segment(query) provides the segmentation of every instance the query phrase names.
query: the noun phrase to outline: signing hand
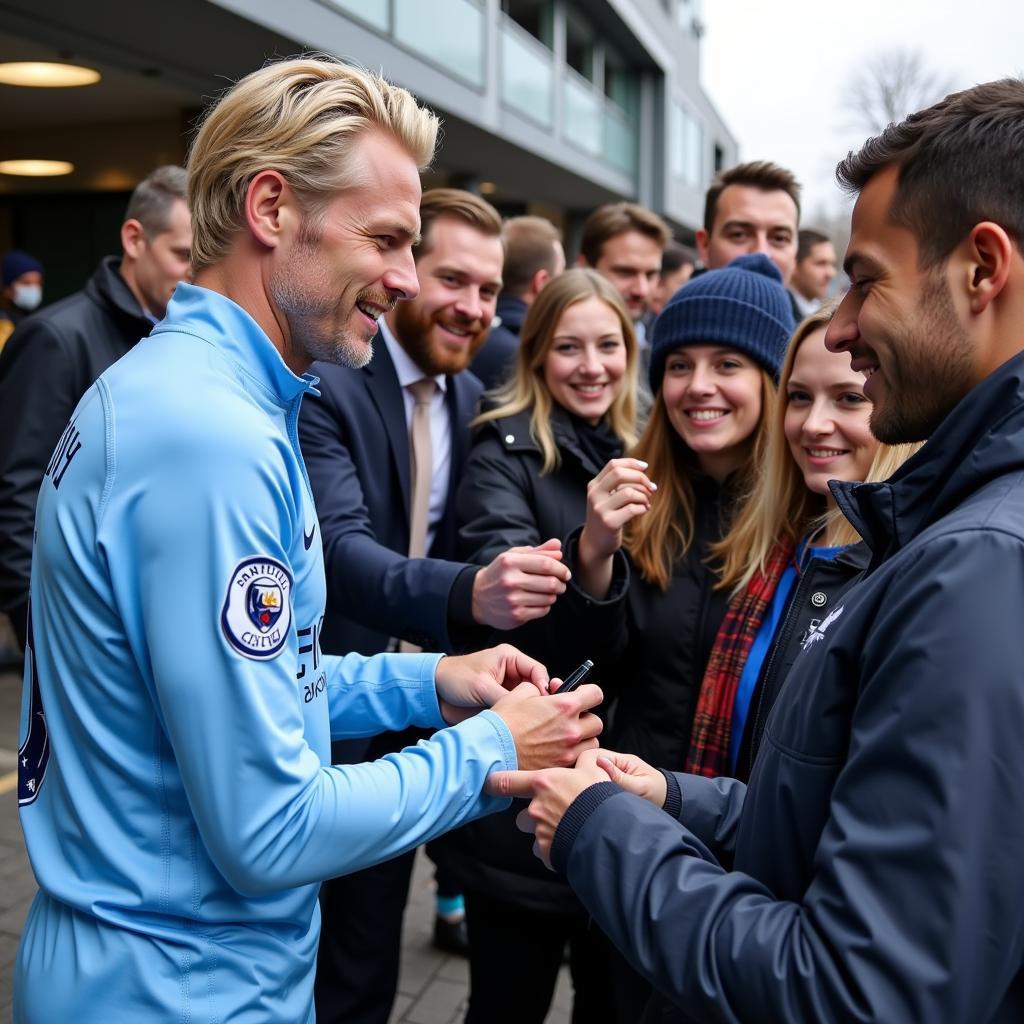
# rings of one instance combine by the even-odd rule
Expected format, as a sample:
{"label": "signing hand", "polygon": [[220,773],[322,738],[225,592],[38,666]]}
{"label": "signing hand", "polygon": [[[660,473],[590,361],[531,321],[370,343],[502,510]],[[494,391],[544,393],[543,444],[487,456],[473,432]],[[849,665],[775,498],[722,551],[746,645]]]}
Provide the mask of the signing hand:
{"label": "signing hand", "polygon": [[608,781],[608,775],[596,764],[597,750],[582,753],[575,768],[552,768],[533,772],[525,771],[494,772],[488,778],[484,789],[492,795],[530,799],[529,806],[517,816],[519,830],[535,836],[534,853],[550,868],[550,849],[556,831],[567,809],[584,790],[597,783]]}
{"label": "signing hand", "polygon": [[534,687],[522,685],[496,703],[492,709],[505,721],[515,740],[519,769],[531,769],[573,765],[584,751],[598,748],[597,738],[603,725],[600,719],[588,711],[602,702],[603,694],[595,684],[585,684],[569,694],[538,696]]}
{"label": "signing hand", "polygon": [[667,785],[665,777],[661,771],[652,767],[635,755],[619,753],[604,749],[600,749],[589,755],[595,758],[597,766],[605,772],[608,778],[625,790],[650,802],[659,809],[663,808],[667,794]]}
{"label": "signing hand", "polygon": [[562,561],[561,540],[551,539],[537,546],[512,548],[500,554],[477,574],[473,582],[472,611],[474,620],[479,624],[502,630],[509,630],[546,615],[559,595],[563,593],[571,574]]}
{"label": "signing hand", "polygon": [[622,545],[624,524],[649,511],[652,495],[658,488],[646,475],[647,463],[631,458],[611,459],[597,476],[588,484],[586,521],[578,545],[578,569],[580,586],[599,599],[606,595],[611,582],[614,554]]}
{"label": "signing hand", "polygon": [[507,696],[509,691],[524,683],[526,691],[539,695],[547,694],[549,683],[548,673],[542,665],[507,643],[496,647],[463,656],[444,657],[439,661],[435,673],[435,684],[443,717],[451,725],[466,719],[486,707],[491,707]]}

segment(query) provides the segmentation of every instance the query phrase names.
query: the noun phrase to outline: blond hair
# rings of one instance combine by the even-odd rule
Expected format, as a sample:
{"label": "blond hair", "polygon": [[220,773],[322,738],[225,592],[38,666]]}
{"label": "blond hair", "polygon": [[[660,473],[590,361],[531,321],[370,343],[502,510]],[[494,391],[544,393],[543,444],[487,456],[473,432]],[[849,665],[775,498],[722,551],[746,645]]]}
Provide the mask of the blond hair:
{"label": "blond hair", "polygon": [[[674,563],[685,556],[694,540],[696,509],[695,480],[702,474],[695,454],[678,435],[670,422],[660,387],[645,428],[632,456],[648,463],[647,475],[658,483],[658,491],[647,514],[629,521],[624,530],[625,546],[642,578],[664,590],[668,588]],[[773,417],[776,401],[776,388],[772,376],[761,367],[761,412],[746,459],[739,471],[736,493],[745,495],[752,489],[766,444],[767,424]]]}
{"label": "blond hair", "polygon": [[[779,399],[770,423],[762,468],[727,535],[710,548],[711,557],[722,566],[716,587],[734,592],[744,589],[758,571],[764,572],[772,552],[780,542],[797,543],[803,536],[827,528],[836,547],[860,542],[860,536],[838,510],[827,511],[826,498],[809,490],[791,452],[785,435],[786,391],[800,346],[813,333],[829,324],[836,308],[833,302],[824,306],[798,325],[789,343],[780,376]],[[869,481],[886,480],[921,445],[913,444],[887,445],[880,442],[864,480]]]}
{"label": "blond hair", "polygon": [[437,116],[419,105],[411,94],[380,77],[326,56],[319,55],[274,62],[242,78],[206,114],[191,148],[188,164],[188,193],[193,232],[192,261],[196,272],[222,259],[243,222],[246,192],[252,179],[263,170],[277,170],[287,181],[308,214],[316,219],[334,193],[356,182],[353,141],[370,128],[380,128],[393,134],[422,170],[433,158],[438,128]]}
{"label": "blond hair", "polygon": [[564,273],[545,285],[530,307],[522,327],[514,374],[510,382],[494,393],[495,406],[476,417],[471,427],[529,410],[531,437],[542,453],[542,474],[549,473],[559,465],[560,457],[551,426],[551,418],[554,401],[544,379],[544,365],[563,314],[571,306],[591,298],[601,299],[615,312],[621,325],[627,360],[626,371],[607,414],[609,426],[626,448],[636,443],[637,348],[633,324],[619,292],[601,274],[589,269],[574,269]]}

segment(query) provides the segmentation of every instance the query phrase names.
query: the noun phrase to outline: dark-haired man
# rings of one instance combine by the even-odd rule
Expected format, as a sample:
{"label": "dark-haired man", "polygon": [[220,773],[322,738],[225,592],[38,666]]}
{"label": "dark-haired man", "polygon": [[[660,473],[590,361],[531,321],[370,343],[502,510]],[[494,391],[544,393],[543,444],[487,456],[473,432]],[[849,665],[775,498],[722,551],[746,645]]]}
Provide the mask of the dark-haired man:
{"label": "dark-haired man", "polygon": [[504,247],[503,286],[497,302],[496,315],[500,323],[492,326],[484,344],[473,357],[470,368],[488,390],[494,389],[506,381],[513,367],[519,346],[519,334],[528,309],[546,283],[565,269],[565,259],[560,231],[547,218],[526,215],[508,219],[503,225],[502,238]]}
{"label": "dark-haired man", "polygon": [[852,283],[827,331],[826,345],[865,373],[873,433],[886,443],[928,442],[888,483],[832,483],[837,503],[872,549],[871,563],[862,580],[833,604],[812,631],[758,737],[751,783],[658,772],[623,754],[583,755],[575,770],[505,777],[500,791],[529,797],[540,850],[570,881],[601,927],[676,1008],[651,1006],[648,1020],[913,1021],[1006,1024],[1024,1019],[1024,685],[1024,635],[1019,627],[1024,589],[1024,173],[1018,152],[1024,133],[1024,80],[978,85],[890,127],[838,166],[839,181],[857,196],[844,268]]}
{"label": "dark-haired man", "polygon": [[788,285],[795,266],[800,209],[800,186],[791,172],[769,161],[756,161],[738,165],[718,174],[706,193],[703,227],[697,231],[696,241],[699,258],[707,269],[719,269],[727,265],[737,256],[761,251],[774,262]]}
{"label": "dark-haired man", "polygon": [[[484,569],[455,561],[454,493],[469,449],[469,425],[482,390],[476,377],[465,371],[486,337],[502,284],[503,253],[500,215],[481,197],[454,188],[425,192],[420,203],[421,241],[413,248],[420,294],[395,305],[382,316],[371,362],[361,369],[317,362],[320,395],[304,403],[299,423],[300,439],[319,514],[327,573],[328,598],[321,640],[325,652],[375,654],[404,641],[429,650],[454,651],[486,635],[478,626],[506,630],[546,614],[568,578],[558,539],[536,548],[509,550]],[[323,924],[316,988],[317,1016],[325,1024],[387,1022],[398,980],[401,923],[413,862],[413,853],[325,884],[322,895]],[[459,890],[439,853],[437,942],[450,948],[460,940]],[[415,741],[419,732],[334,744],[334,763],[356,763],[381,757]],[[417,445],[418,422],[423,424],[425,440],[422,480]]]}
{"label": "dark-haired man", "polygon": [[837,271],[837,260],[834,247],[828,236],[814,229],[805,228],[799,231],[796,265],[790,284],[790,292],[793,302],[803,318],[809,316],[817,310],[826,296]]}
{"label": "dark-haired man", "polygon": [[151,172],[133,191],[121,229],[122,256],[104,258],[83,290],[27,318],[16,328],[0,355],[0,406],[5,410],[6,428],[0,435],[0,611],[7,612],[24,647],[36,496],[50,455],[82,394],[104,370],[134,346],[161,319],[177,283],[189,277],[190,267],[191,223],[185,199],[186,175],[182,167],[162,166]]}

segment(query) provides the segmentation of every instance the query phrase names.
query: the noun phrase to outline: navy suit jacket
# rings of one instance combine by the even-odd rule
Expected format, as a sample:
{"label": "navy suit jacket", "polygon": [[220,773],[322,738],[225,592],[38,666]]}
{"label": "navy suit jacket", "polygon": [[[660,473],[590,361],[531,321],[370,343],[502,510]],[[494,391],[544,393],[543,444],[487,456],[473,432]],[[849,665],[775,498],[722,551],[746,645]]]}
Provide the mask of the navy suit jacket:
{"label": "navy suit jacket", "polygon": [[449,560],[455,550],[454,494],[469,449],[469,426],[482,389],[479,380],[467,371],[447,378],[446,400],[451,418],[451,471],[448,502],[427,559],[408,559],[410,480],[409,440],[401,389],[387,346],[378,338],[370,364],[358,370],[321,362],[314,363],[310,371],[320,377],[320,396],[305,395],[298,424],[301,448],[316,503],[322,537],[327,581],[327,610],[320,640],[325,652],[374,654],[384,650],[393,635],[429,650],[452,651],[457,645],[449,634],[456,600],[467,618],[475,567]]}

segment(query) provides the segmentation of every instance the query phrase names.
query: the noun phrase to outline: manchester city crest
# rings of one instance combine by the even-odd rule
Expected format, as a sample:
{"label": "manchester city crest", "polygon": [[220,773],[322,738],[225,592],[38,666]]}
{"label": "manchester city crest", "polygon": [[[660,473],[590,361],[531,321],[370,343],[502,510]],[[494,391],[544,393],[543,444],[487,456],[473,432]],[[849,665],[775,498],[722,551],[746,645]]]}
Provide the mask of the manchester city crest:
{"label": "manchester city crest", "polygon": [[221,622],[224,635],[234,649],[247,657],[263,660],[275,657],[286,644],[291,626],[291,597],[292,575],[277,559],[255,557],[242,560],[232,573],[222,611]]}

